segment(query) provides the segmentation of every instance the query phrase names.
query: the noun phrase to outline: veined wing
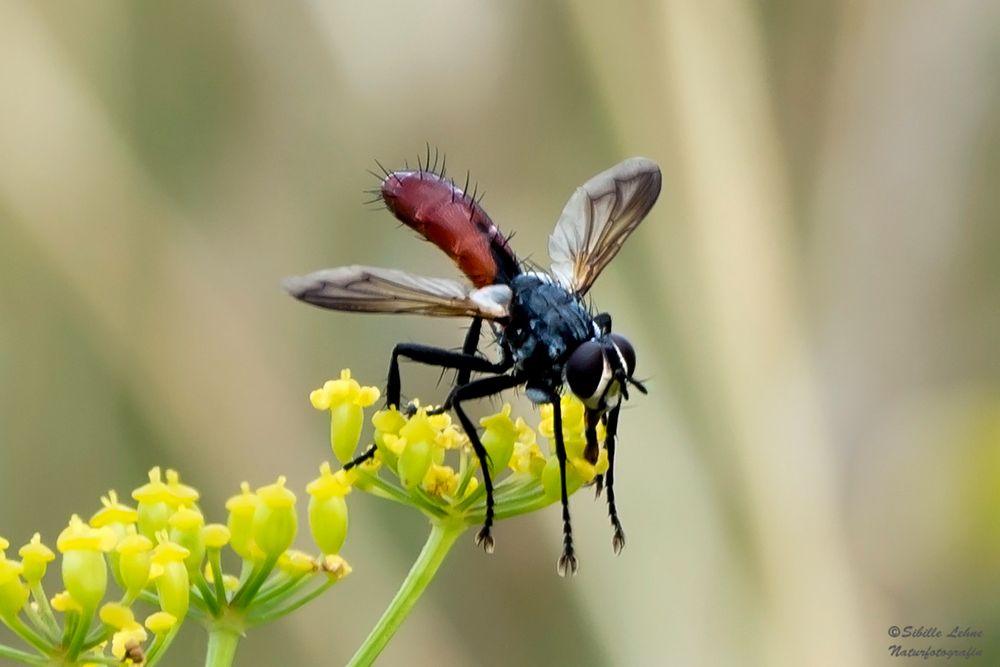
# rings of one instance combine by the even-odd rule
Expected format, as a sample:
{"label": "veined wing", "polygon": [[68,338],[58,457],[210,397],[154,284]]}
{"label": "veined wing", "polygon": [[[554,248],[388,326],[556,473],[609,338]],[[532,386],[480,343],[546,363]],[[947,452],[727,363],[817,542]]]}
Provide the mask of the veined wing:
{"label": "veined wing", "polygon": [[618,252],[626,239],[645,217],[656,201],[661,187],[661,171],[655,162],[635,156],[593,177],[575,191],[565,206],[549,241],[549,252],[552,263],[551,272],[562,285],[580,295],[585,294],[599,274]]}
{"label": "veined wing", "polygon": [[319,307],[343,311],[385,313],[408,313],[446,317],[453,316],[480,317],[493,320],[506,317],[512,296],[510,288],[505,285],[493,285],[476,289],[453,280],[420,276],[397,270],[355,265],[323,270],[303,276],[286,278],[283,282],[285,289],[296,298]]}

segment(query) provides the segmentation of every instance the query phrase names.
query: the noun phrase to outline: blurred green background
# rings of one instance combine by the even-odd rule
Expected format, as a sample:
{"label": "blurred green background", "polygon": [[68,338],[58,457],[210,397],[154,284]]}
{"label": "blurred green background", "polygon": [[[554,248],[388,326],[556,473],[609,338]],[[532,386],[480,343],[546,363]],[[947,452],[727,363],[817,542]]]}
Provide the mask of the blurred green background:
{"label": "blurred green background", "polygon": [[[664,167],[664,189],[657,207],[590,294],[634,343],[651,391],[623,413],[617,495],[630,544],[620,558],[612,556],[605,507],[584,490],[572,500],[582,571],[573,581],[555,575],[560,538],[558,509],[501,523],[492,558],[464,539],[382,659],[387,665],[898,665],[887,654],[889,625],[970,625],[983,631],[981,665],[1000,662],[1000,6],[985,2],[636,2],[514,2],[2,3],[0,18],[0,533],[20,545],[37,529],[51,543],[71,512],[92,513],[102,492],[133,489],[155,463],[175,467],[204,493],[205,512],[216,521],[241,479],[259,485],[285,473],[299,490],[328,455],[326,418],[309,407],[307,392],[348,365],[365,383],[382,384],[391,345],[400,340],[459,345],[460,322],[328,313],[295,303],[278,287],[281,276],[350,262],[395,266],[430,275],[456,276],[447,259],[381,211],[365,209],[375,158],[392,167],[437,145],[455,174],[469,169],[487,194],[484,205],[522,255],[545,264],[546,238],[572,188],[628,155],[648,155]],[[333,592],[282,622],[253,632],[241,646],[238,665],[342,664],[371,628],[421,546],[426,525],[413,513],[355,493],[346,555],[356,572]],[[404,367],[404,390],[428,401],[444,395],[435,371]],[[186,628],[168,665],[198,664],[205,635]]]}

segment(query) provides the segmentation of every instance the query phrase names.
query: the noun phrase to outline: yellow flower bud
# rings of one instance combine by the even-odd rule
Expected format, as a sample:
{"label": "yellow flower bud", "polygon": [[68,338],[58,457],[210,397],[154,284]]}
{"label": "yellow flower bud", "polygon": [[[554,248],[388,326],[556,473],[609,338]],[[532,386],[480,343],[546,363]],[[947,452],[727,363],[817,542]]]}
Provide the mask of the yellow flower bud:
{"label": "yellow flower bud", "polygon": [[227,526],[220,524],[207,524],[202,531],[202,538],[207,548],[212,549],[220,549],[230,542],[231,537],[231,533]]}
{"label": "yellow flower bud", "polygon": [[51,598],[50,603],[54,610],[62,613],[75,612],[83,612],[82,606],[72,598],[68,591],[64,591],[57,594]]}
{"label": "yellow flower bud", "polygon": [[103,604],[100,610],[99,617],[104,623],[118,629],[121,629],[135,623],[134,615],[132,611],[128,606],[118,603],[112,603]]}
{"label": "yellow flower bud", "polygon": [[0,618],[8,619],[17,615],[27,601],[29,593],[28,588],[21,579],[23,568],[21,564],[0,555]]}
{"label": "yellow flower bud", "polygon": [[149,580],[153,545],[152,541],[147,537],[133,533],[127,536],[120,541],[116,548],[119,559],[119,572],[121,583],[127,594],[134,597],[145,588]]}
{"label": "yellow flower bud", "polygon": [[198,491],[192,487],[181,483],[178,472],[169,468],[166,472],[166,484],[168,496],[167,502],[174,508],[188,507],[196,503],[200,495]]}
{"label": "yellow flower bud", "polygon": [[167,540],[165,533],[158,535],[160,541],[154,552],[151,574],[156,586],[162,610],[171,614],[180,620],[185,617],[189,604],[189,575],[184,562],[189,555],[188,550]]}
{"label": "yellow flower bud", "polygon": [[444,465],[432,464],[429,468],[422,482],[422,486],[429,494],[439,497],[450,496],[454,495],[457,490],[459,482],[459,478],[454,469],[449,466]]}
{"label": "yellow flower bud", "polygon": [[146,618],[144,625],[157,636],[166,634],[176,626],[178,620],[174,615],[164,611],[160,611],[152,614]]}
{"label": "yellow flower bud", "polygon": [[119,502],[116,491],[112,490],[100,499],[103,507],[94,514],[90,521],[90,525],[95,528],[99,528],[114,524],[128,524],[135,523],[138,519],[138,514],[137,510]]}
{"label": "yellow flower bud", "polygon": [[402,437],[400,440],[405,443],[397,464],[397,471],[400,482],[406,489],[411,490],[423,480],[432,462],[432,449],[431,442],[426,439],[411,441]]}
{"label": "yellow flower bud", "polygon": [[385,410],[377,411],[372,417],[371,421],[374,427],[373,440],[384,461],[391,469],[395,469],[398,461],[398,453],[391,448],[385,439],[398,437],[400,429],[406,424],[406,419],[394,406],[392,408]]}
{"label": "yellow flower bud", "polygon": [[309,554],[298,550],[288,550],[281,555],[278,562],[278,567],[283,571],[291,575],[307,574],[315,571],[319,567],[315,558]]}
{"label": "yellow flower bud", "polygon": [[62,564],[62,577],[67,590],[74,600],[86,610],[94,610],[102,600],[107,587],[107,568],[104,553],[114,548],[117,539],[113,531],[107,527],[96,529],[85,524],[77,515],[73,515],[67,528],[63,530],[57,541],[57,548],[63,553]]}
{"label": "yellow flower bud", "polygon": [[246,560],[253,560],[255,555],[253,547],[253,522],[257,507],[260,503],[258,496],[252,493],[248,482],[242,482],[241,487],[241,493],[231,497],[226,503],[226,508],[229,512],[227,525],[230,532],[230,543],[233,550],[242,558]]}
{"label": "yellow flower bud", "polygon": [[500,412],[484,418],[479,422],[485,429],[480,439],[489,456],[489,471],[492,477],[505,468],[510,460],[514,450],[514,445],[517,435],[515,424],[510,418],[511,408],[510,404],[505,404]]}
{"label": "yellow flower bud", "polygon": [[331,411],[331,443],[334,454],[343,464],[352,459],[360,438],[363,425],[363,408],[371,405],[379,398],[379,390],[374,387],[363,387],[355,380],[351,378],[350,370],[343,369],[339,380],[327,381],[323,387],[310,393],[310,400],[314,408]]}
{"label": "yellow flower bud", "polygon": [[19,550],[24,570],[24,578],[31,584],[39,582],[45,575],[48,563],[55,559],[55,553],[41,542],[40,533],[35,533],[30,542]]}
{"label": "yellow flower bud", "polygon": [[175,501],[175,496],[161,478],[161,471],[159,467],[154,467],[149,472],[149,482],[135,489],[132,494],[138,505],[138,525],[140,533],[151,539],[160,531],[167,528],[169,518],[174,509],[171,504]]}
{"label": "yellow flower bud", "polygon": [[324,554],[338,553],[345,540],[348,528],[348,509],[344,495],[350,492],[350,480],[357,475],[351,471],[339,471],[335,474],[331,472],[329,464],[325,462],[320,467],[320,477],[310,483],[306,488],[311,497],[309,505],[309,526],[314,540]]}
{"label": "yellow flower bud", "polygon": [[290,547],[294,540],[297,530],[297,518],[294,507],[296,499],[294,493],[284,487],[286,479],[281,475],[276,483],[262,487],[257,490],[257,495],[260,500],[253,518],[253,539],[257,546],[267,555],[276,557]]}
{"label": "yellow flower bud", "polygon": [[420,408],[415,415],[413,415],[399,431],[399,437],[411,442],[423,441],[429,443],[434,443],[440,429],[435,427],[435,423],[426,413],[425,408]]}
{"label": "yellow flower bud", "polygon": [[170,540],[186,548],[190,552],[185,561],[189,573],[193,574],[199,570],[205,554],[205,546],[202,536],[202,530],[204,526],[204,518],[200,512],[191,507],[180,507],[170,518],[168,522],[170,529]]}

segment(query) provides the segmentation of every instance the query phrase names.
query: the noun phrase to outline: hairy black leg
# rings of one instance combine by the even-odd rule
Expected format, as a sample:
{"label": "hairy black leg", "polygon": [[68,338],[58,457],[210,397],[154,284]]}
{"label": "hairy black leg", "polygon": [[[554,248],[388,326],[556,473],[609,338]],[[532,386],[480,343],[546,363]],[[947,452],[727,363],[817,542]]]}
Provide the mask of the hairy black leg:
{"label": "hairy black leg", "polygon": [[625,535],[617,511],[613,487],[614,481],[614,471],[615,451],[617,435],[618,420],[620,405],[612,409],[608,416],[606,426],[606,448],[608,452],[608,461],[609,465],[606,477],[607,496],[609,516],[613,530],[612,548],[616,554],[620,553],[625,544]]}
{"label": "hairy black leg", "polygon": [[456,388],[452,397],[454,410],[472,446],[481,467],[486,493],[486,509],[484,523],[475,540],[477,545],[481,544],[487,553],[492,553],[495,545],[491,530],[494,519],[494,508],[493,485],[490,473],[488,455],[480,440],[475,426],[460,405],[464,401],[487,397],[522,384],[523,379],[516,375],[500,375],[480,379]]}
{"label": "hairy black leg", "polygon": [[562,421],[560,397],[554,393],[549,397],[553,410],[553,424],[556,447],[556,453],[560,469],[561,496],[564,540],[563,551],[558,561],[557,570],[560,576],[564,576],[568,573],[575,575],[579,566],[574,551],[566,479],[566,468],[567,458],[562,430]]}
{"label": "hairy black leg", "polygon": [[[474,318],[466,335],[462,348],[462,353],[466,355],[476,355],[481,334],[482,324],[482,318]],[[472,369],[460,369],[456,375],[455,386],[461,386],[467,384],[471,381]]]}
{"label": "hairy black leg", "polygon": [[399,366],[399,357],[433,366],[457,369],[461,372],[466,370],[471,376],[471,372],[502,373],[510,368],[510,364],[505,360],[498,363],[479,356],[426,345],[404,343],[395,345],[391,358],[386,389],[386,405],[399,408],[401,389]]}
{"label": "hairy black leg", "polygon": [[343,466],[343,470],[349,470],[373,458],[377,448],[375,444],[371,444],[364,452]]}
{"label": "hairy black leg", "polygon": [[[452,409],[459,389],[471,383],[466,383],[462,384],[457,384],[449,393],[443,402],[438,407],[428,411],[428,415],[435,415],[444,413]],[[503,373],[509,370],[513,367],[513,360],[509,351],[504,349],[503,357],[499,362],[495,362],[493,366],[492,372]]]}

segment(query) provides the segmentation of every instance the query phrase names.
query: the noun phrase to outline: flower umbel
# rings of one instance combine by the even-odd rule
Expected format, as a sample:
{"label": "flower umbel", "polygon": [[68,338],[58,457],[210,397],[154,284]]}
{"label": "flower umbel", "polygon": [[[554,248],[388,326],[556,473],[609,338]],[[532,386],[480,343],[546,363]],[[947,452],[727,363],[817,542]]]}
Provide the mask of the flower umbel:
{"label": "flower umbel", "polygon": [[[199,491],[181,482],[177,471],[153,468],[147,482],[131,493],[138,507],[123,504],[113,490],[101,498],[101,507],[87,523],[74,514],[55,544],[62,560],[58,562],[64,590],[49,598],[43,583],[48,567],[58,556],[36,534],[18,550],[21,562],[7,558],[8,541],[0,537],[0,620],[24,641],[28,650],[0,645],[0,663],[8,659],[31,664],[88,665],[112,663],[154,665],[160,662],[184,620],[192,616],[209,630],[211,646],[229,647],[207,663],[211,665],[231,664],[237,638],[249,628],[285,615],[331,587],[350,572],[350,567],[338,554],[346,532],[346,504],[337,508],[345,523],[338,539],[319,539],[321,556],[290,548],[297,534],[296,499],[282,478],[253,492],[247,483],[227,504],[230,525],[207,523],[198,505]],[[341,502],[351,486],[344,473],[330,473],[323,492]],[[224,572],[222,552],[229,545],[242,562],[241,576]],[[137,620],[138,606],[146,607],[144,624]],[[333,516],[327,507],[324,518]]]}
{"label": "flower umbel", "polygon": [[[479,464],[468,439],[447,414],[434,414],[415,403],[416,408],[410,416],[392,408],[377,411],[371,416],[373,453],[371,460],[348,471],[339,471],[341,489],[356,485],[372,494],[417,508],[433,521],[456,522],[469,527],[483,522],[486,510],[486,495]],[[500,411],[480,420],[480,440],[486,450],[496,501],[496,518],[507,518],[539,509],[560,499],[559,463],[555,453],[552,406],[543,406],[538,430],[549,443],[547,454],[537,442],[537,434],[522,418],[512,419],[510,405],[505,404]],[[360,454],[361,431],[356,421],[337,416],[346,402],[355,407],[371,404],[378,396],[377,388],[359,386],[346,369],[339,380],[329,381],[309,395],[314,408],[331,411],[331,440],[337,460],[347,463]],[[607,452],[602,448],[595,465],[585,460],[585,421],[583,404],[571,394],[561,399],[563,432],[567,453],[567,483],[570,494],[608,469]],[[603,427],[598,427],[598,441],[604,441]],[[365,398],[359,402],[349,402],[360,395]],[[335,474],[325,471],[323,475],[332,479]]]}

